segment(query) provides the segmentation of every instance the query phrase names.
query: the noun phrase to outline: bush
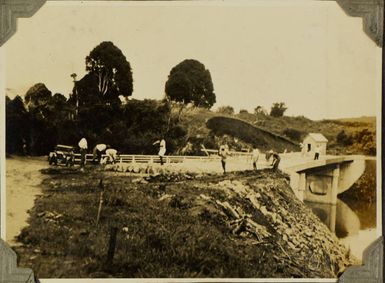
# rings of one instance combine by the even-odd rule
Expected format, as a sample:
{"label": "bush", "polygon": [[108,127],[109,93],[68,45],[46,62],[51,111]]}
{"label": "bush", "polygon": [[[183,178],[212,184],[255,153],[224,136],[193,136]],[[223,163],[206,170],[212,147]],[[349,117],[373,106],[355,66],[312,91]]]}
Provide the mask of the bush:
{"label": "bush", "polygon": [[342,131],[338,133],[336,138],[337,142],[338,143],[345,146],[348,146],[353,144],[353,137],[351,135],[347,135],[343,129]]}
{"label": "bush", "polygon": [[299,141],[303,140],[301,139],[303,134],[302,132],[295,129],[290,128],[286,128],[283,132],[284,135],[294,141]]}
{"label": "bush", "polygon": [[270,116],[277,117],[282,117],[287,109],[286,104],[282,102],[280,103],[274,103],[272,107],[271,106]]}
{"label": "bush", "polygon": [[218,108],[217,111],[219,113],[230,115],[233,115],[234,113],[234,108],[231,106],[222,106]]}

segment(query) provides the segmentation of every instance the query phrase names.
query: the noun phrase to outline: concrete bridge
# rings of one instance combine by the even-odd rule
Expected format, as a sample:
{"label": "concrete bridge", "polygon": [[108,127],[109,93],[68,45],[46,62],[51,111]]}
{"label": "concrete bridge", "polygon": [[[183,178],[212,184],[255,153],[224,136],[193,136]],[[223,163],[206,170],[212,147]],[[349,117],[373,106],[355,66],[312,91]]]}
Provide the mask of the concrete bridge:
{"label": "concrete bridge", "polygon": [[293,159],[289,159],[283,160],[282,171],[290,175],[290,184],[297,197],[302,201],[306,201],[320,203],[337,204],[337,195],[349,189],[361,176],[364,172],[365,168],[365,160],[368,158],[364,156],[325,156],[320,160],[310,160],[306,159],[301,162],[296,163]]}
{"label": "concrete bridge", "polygon": [[[290,175],[290,184],[297,197],[302,201],[307,201],[316,203],[333,204],[337,204],[337,195],[349,189],[358,179],[363,173],[365,169],[365,161],[369,157],[356,155],[344,156],[339,156],[321,155],[321,160],[313,160],[312,156],[307,156],[297,152],[280,154],[281,158],[279,169]],[[165,160],[166,164],[178,164],[179,167],[185,167],[191,170],[199,168],[200,171],[217,172],[222,172],[218,156],[213,155],[205,156],[178,156],[166,155]],[[228,170],[233,171],[252,170],[251,154],[242,152],[233,152],[228,161]],[[160,163],[158,155],[123,155],[119,155],[119,162],[130,163]],[[262,154],[258,161],[258,169],[269,168],[271,161],[266,161]],[[80,154],[75,154],[75,163],[80,163]],[[91,161],[93,155],[87,154],[86,161]]]}

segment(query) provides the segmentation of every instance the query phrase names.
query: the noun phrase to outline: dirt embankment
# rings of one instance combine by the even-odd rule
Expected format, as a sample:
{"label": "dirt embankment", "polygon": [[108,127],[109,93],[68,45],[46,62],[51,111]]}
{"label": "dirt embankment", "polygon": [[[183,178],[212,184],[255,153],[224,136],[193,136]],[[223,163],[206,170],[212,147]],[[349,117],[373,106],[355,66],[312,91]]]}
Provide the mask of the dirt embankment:
{"label": "dirt embankment", "polygon": [[[192,174],[166,176],[140,177],[116,173],[91,171],[81,174],[75,170],[57,170],[45,182],[44,196],[40,197],[31,213],[30,226],[24,230],[19,239],[24,245],[17,249],[21,259],[20,266],[31,266],[40,278],[53,277],[226,277],[252,278],[265,277],[335,277],[351,262],[348,252],[310,210],[297,200],[291,190],[286,176],[269,170],[232,173],[225,176],[213,174],[198,177]],[[106,265],[111,227],[117,227],[117,237],[113,264]],[[103,200],[100,221],[96,224],[101,195]]]}

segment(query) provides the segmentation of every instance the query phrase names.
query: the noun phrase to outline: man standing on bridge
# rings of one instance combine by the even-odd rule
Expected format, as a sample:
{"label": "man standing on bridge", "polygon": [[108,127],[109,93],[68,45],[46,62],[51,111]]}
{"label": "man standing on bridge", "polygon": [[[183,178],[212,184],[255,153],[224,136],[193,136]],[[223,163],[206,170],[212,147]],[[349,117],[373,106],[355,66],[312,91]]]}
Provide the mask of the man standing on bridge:
{"label": "man standing on bridge", "polygon": [[272,159],[273,157],[272,163],[271,165],[274,170],[278,170],[278,167],[281,159],[278,153],[274,151],[272,154]]}
{"label": "man standing on bridge", "polygon": [[154,144],[152,145],[159,144],[159,148],[158,157],[159,155],[161,165],[163,165],[164,164],[163,159],[164,156],[166,152],[166,140],[165,142],[164,138],[160,138],[162,139],[156,141],[156,142],[152,143]]}
{"label": "man standing on bridge", "polygon": [[258,169],[257,168],[257,164],[259,157],[260,153],[258,149],[258,148],[255,147],[252,152],[252,161],[254,170]]}
{"label": "man standing on bridge", "polygon": [[315,149],[315,153],[314,160],[318,160],[319,159],[320,151],[320,147],[318,144]]}
{"label": "man standing on bridge", "polygon": [[218,154],[221,158],[221,162],[224,173],[225,175],[226,173],[226,166],[227,156],[230,155],[229,149],[227,144],[225,144],[220,146]]}
{"label": "man standing on bridge", "polygon": [[102,154],[107,148],[107,145],[105,144],[98,144],[94,147],[93,152],[93,157],[92,162],[95,162],[96,159],[98,163],[100,163]]}

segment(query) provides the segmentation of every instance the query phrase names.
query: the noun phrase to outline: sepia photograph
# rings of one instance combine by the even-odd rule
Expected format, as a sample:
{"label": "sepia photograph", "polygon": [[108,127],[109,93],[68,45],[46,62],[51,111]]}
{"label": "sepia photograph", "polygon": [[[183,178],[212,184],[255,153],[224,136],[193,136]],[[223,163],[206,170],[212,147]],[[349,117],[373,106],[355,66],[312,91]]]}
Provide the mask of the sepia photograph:
{"label": "sepia photograph", "polygon": [[0,47],[2,89],[1,102],[3,112],[1,166],[1,238],[17,257],[17,267],[34,271],[32,276],[44,283],[54,279],[121,278],[201,280],[206,278],[218,280],[292,278],[330,279],[334,283],[350,267],[364,264],[364,251],[382,235],[381,176],[382,39],[375,38],[373,20],[368,27],[369,16],[350,15],[345,1],[288,0],[215,1],[44,1],[33,15],[17,19],[16,31]]}

